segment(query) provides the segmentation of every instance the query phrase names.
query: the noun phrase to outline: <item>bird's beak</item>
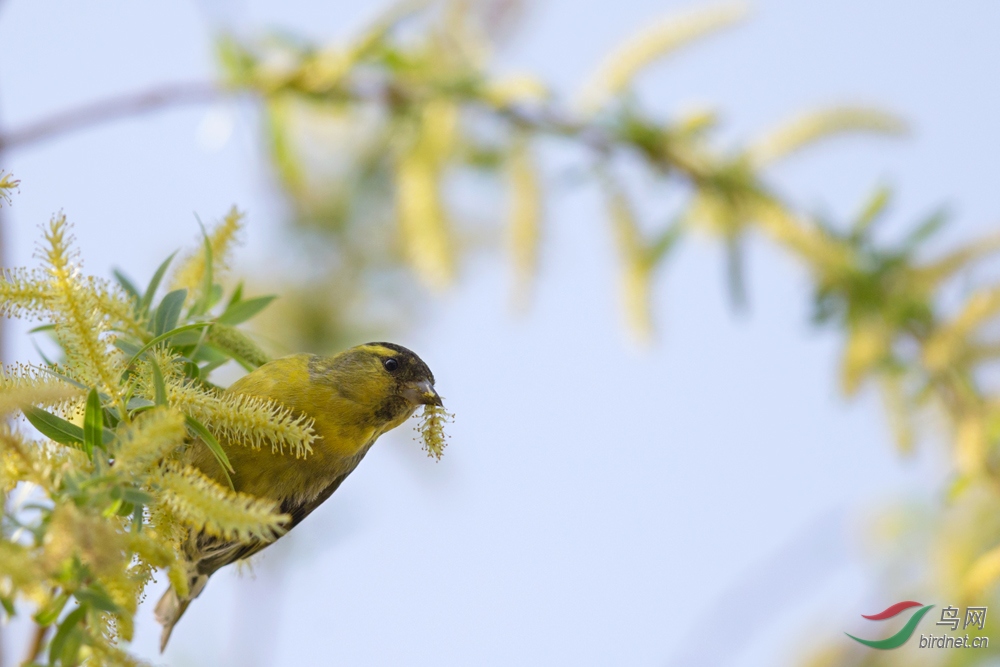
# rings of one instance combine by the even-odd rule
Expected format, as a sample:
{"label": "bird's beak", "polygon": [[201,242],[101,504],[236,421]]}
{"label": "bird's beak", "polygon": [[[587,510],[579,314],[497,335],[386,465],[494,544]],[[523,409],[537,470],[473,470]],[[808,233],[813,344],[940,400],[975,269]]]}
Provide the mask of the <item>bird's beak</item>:
{"label": "bird's beak", "polygon": [[419,405],[423,404],[428,405],[443,406],[443,402],[431,383],[427,380],[419,380],[421,381],[407,383],[403,388],[402,395],[414,405]]}

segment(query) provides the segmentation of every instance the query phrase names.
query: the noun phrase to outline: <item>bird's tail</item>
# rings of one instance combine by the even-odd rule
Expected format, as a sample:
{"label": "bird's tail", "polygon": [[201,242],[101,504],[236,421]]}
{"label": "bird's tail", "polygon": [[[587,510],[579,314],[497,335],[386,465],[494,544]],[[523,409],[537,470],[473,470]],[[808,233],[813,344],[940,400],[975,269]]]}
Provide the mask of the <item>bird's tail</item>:
{"label": "bird's tail", "polygon": [[192,600],[198,596],[208,580],[208,575],[200,575],[191,582],[189,595],[181,600],[174,588],[170,586],[158,602],[154,610],[155,618],[163,627],[161,635],[160,652],[164,651],[174,627],[189,606]]}

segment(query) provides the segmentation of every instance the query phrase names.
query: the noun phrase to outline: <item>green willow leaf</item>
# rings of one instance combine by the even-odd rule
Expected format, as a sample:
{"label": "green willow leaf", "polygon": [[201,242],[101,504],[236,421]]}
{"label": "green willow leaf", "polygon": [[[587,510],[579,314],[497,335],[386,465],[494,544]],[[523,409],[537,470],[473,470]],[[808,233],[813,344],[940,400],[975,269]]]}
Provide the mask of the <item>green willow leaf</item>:
{"label": "green willow leaf", "polygon": [[71,631],[75,629],[84,618],[88,608],[86,604],[81,604],[79,607],[68,614],[59,625],[55,634],[49,645],[49,664],[55,664],[57,659],[63,658],[63,650],[66,644]]}
{"label": "green willow leaf", "polygon": [[114,602],[107,593],[93,585],[89,586],[91,587],[80,589],[74,592],[74,596],[82,603],[99,610],[114,613],[119,613],[122,611],[121,607]]}
{"label": "green willow leaf", "polygon": [[727,286],[731,304],[736,311],[746,311],[748,304],[745,282],[744,257],[745,250],[743,240],[740,236],[731,236],[726,239],[726,268]]}
{"label": "green willow leaf", "polygon": [[35,614],[34,619],[41,626],[46,626],[50,625],[56,621],[67,603],[70,597],[69,593],[65,592],[54,598],[42,609]]}
{"label": "green willow leaf", "polygon": [[36,352],[43,361],[47,366],[53,366],[57,365],[56,362],[49,358],[45,353],[39,346],[36,340],[32,339],[31,342]]}
{"label": "green willow leaf", "polygon": [[119,338],[114,341],[115,346],[131,358],[137,355],[141,349],[141,345]]}
{"label": "green willow leaf", "polygon": [[948,209],[942,208],[929,215],[923,220],[911,231],[907,235],[902,244],[903,253],[909,253],[914,251],[924,242],[939,231],[948,223],[950,216]]}
{"label": "green willow leaf", "polygon": [[142,297],[134,283],[118,269],[113,269],[113,275],[118,283],[135,302],[137,304],[141,302]]}
{"label": "green willow leaf", "polygon": [[122,487],[121,492],[122,498],[127,502],[134,504],[150,504],[155,500],[154,496],[137,488],[131,487]]}
{"label": "green willow leaf", "polygon": [[167,396],[163,374],[154,356],[151,354],[148,360],[153,377],[154,387],[154,404],[163,406],[167,405]]}
{"label": "green willow leaf", "polygon": [[181,332],[172,337],[171,340],[170,345],[175,348],[182,348],[197,345],[202,339],[202,332],[195,330]]}
{"label": "green willow leaf", "polygon": [[886,186],[880,186],[872,195],[865,205],[852,226],[852,232],[855,237],[859,237],[866,233],[871,227],[883,214],[891,201],[892,195],[891,189]]}
{"label": "green willow leaf", "polygon": [[648,248],[647,255],[648,260],[652,266],[655,266],[661,261],[672,251],[681,237],[684,230],[684,225],[678,222],[674,222],[654,239]]}
{"label": "green willow leaf", "polygon": [[127,402],[126,409],[130,412],[137,410],[142,410],[151,408],[157,405],[154,401],[141,397],[133,397]]}
{"label": "green willow leaf", "polygon": [[88,390],[89,388],[85,385],[70,377],[55,371],[51,368],[42,366],[36,368],[62,380],[82,390]]}
{"label": "green willow leaf", "polygon": [[143,524],[143,519],[144,505],[138,503],[134,505],[132,517],[132,530],[136,533],[141,532]]}
{"label": "green willow leaf", "polygon": [[24,414],[30,424],[45,436],[56,442],[84,450],[84,432],[82,428],[70,422],[37,407],[30,406],[23,409]]}
{"label": "green willow leaf", "polygon": [[199,322],[174,328],[157,336],[144,345],[132,356],[127,365],[130,366],[141,356],[147,351],[156,345],[170,339],[179,334],[201,328],[211,326],[213,322]]}
{"label": "green willow leaf", "polygon": [[213,253],[210,240],[208,234],[200,220],[199,225],[201,229],[203,237],[204,255],[204,266],[203,283],[201,289],[201,295],[197,303],[192,308],[191,315],[201,315],[207,312],[211,305],[214,285],[213,270]]}
{"label": "green willow leaf", "polygon": [[104,420],[100,397],[95,387],[88,394],[85,410],[83,434],[84,438],[84,450],[92,460],[95,446],[103,448],[103,434]]}
{"label": "green willow leaf", "polygon": [[166,271],[178,251],[175,251],[160,265],[154,274],[140,302],[140,315],[144,315],[148,313],[152,305],[152,301]]}
{"label": "green willow leaf", "polygon": [[227,481],[231,489],[235,490],[229,472],[235,472],[225,452],[216,438],[201,422],[189,416],[184,416],[188,426],[205,444],[210,450],[220,464]]}
{"label": "green willow leaf", "polygon": [[218,319],[218,323],[234,326],[244,322],[254,317],[268,306],[276,297],[276,295],[267,295],[233,303],[225,311]]}
{"label": "green willow leaf", "polygon": [[244,287],[244,282],[241,280],[237,285],[230,297],[229,301],[227,303],[226,308],[227,310],[233,305],[243,300],[242,298]]}
{"label": "green willow leaf", "polygon": [[153,332],[156,337],[175,328],[180,317],[183,306],[187,297],[187,289],[180,289],[171,292],[166,295],[160,303],[156,311],[153,322]]}

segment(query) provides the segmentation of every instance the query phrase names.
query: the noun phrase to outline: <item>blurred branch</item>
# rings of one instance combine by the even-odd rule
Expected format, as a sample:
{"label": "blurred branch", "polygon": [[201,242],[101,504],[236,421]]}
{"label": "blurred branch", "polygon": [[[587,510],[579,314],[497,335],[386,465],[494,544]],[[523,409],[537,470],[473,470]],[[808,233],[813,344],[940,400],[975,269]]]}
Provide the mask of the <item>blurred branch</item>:
{"label": "blurred branch", "polygon": [[[238,93],[253,93],[253,89],[234,90],[208,81],[165,84],[147,90],[112,97],[62,111],[22,127],[0,133],[0,151],[21,148],[42,142],[74,131],[176,106],[208,103]],[[516,125],[539,132],[576,139],[599,153],[609,153],[616,144],[615,138],[598,125],[575,121],[549,105],[533,108],[513,106],[496,107],[480,101],[479,109],[494,113]],[[374,85],[370,82],[358,82],[351,86],[348,95],[352,101],[383,103],[406,98],[408,92],[391,83]]]}
{"label": "blurred branch", "polygon": [[47,635],[51,626],[35,625],[25,658],[22,665],[29,665],[34,663],[44,647]]}
{"label": "blurred branch", "polygon": [[227,96],[232,93],[212,82],[188,82],[184,83],[165,84],[145,91],[116,96],[63,111],[18,129],[0,133],[0,151],[25,147],[77,130],[174,106],[208,103]]}

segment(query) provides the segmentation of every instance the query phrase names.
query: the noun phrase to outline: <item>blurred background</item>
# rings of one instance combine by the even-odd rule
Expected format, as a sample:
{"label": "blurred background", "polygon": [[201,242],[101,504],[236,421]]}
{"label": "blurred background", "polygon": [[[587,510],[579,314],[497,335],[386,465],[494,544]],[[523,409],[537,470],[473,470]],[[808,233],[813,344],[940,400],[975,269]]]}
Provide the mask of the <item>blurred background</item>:
{"label": "blurred background", "polygon": [[[898,447],[875,382],[844,399],[843,332],[812,326],[815,273],[765,236],[707,224],[674,243],[668,227],[689,194],[633,154],[608,166],[601,140],[520,108],[563,108],[621,138],[632,115],[696,132],[714,110],[711,146],[734,152],[800,111],[847,103],[894,113],[910,128],[905,136],[850,135],[775,164],[762,179],[789,207],[835,221],[850,220],[881,185],[894,192],[878,234],[893,240],[944,206],[951,222],[923,246],[930,257],[997,230],[999,5],[895,2],[757,0],[741,22],[647,67],[597,112],[578,93],[614,48],[665,14],[702,8],[692,2],[527,0],[464,3],[390,15],[395,47],[379,43],[386,7],[344,2],[207,0],[167,5],[115,1],[61,3],[2,0],[0,18],[0,167],[21,179],[20,194],[2,212],[4,265],[31,265],[39,226],[61,209],[72,222],[87,272],[108,276],[115,267],[144,285],[166,254],[199,241],[198,220],[216,221],[234,204],[247,213],[247,232],[229,272],[256,293],[282,293],[258,335],[275,353],[334,350],[367,340],[389,339],[412,348],[428,363],[455,418],[450,447],[438,464],[424,455],[407,426],[385,437],[328,504],[251,565],[221,571],[188,612],[162,657],[149,600],[138,618],[133,652],[157,665],[573,664],[577,665],[1000,664],[996,651],[919,651],[914,643],[883,654],[853,644],[843,633],[874,636],[862,618],[905,598],[945,607],[966,600],[953,574],[998,542],[993,497],[954,495],[957,464],[948,419],[933,412],[919,416],[915,446]],[[626,192],[641,231],[671,246],[649,279],[651,323],[629,299],[642,299],[620,220],[604,204]],[[428,100],[398,99],[397,83],[420,85],[470,68],[497,84],[461,108],[460,132],[443,85]],[[359,65],[360,83],[346,93],[332,84],[373,33],[378,62]],[[57,115],[105,99],[122,115],[77,128]],[[6,361],[39,359],[20,322],[3,331]],[[955,303],[997,272],[986,262],[943,293]],[[25,629],[6,628],[5,660],[16,661]],[[140,99],[150,110],[140,114],[120,101]],[[991,588],[970,603],[989,604]]]}

